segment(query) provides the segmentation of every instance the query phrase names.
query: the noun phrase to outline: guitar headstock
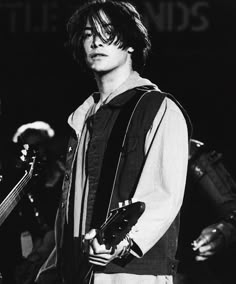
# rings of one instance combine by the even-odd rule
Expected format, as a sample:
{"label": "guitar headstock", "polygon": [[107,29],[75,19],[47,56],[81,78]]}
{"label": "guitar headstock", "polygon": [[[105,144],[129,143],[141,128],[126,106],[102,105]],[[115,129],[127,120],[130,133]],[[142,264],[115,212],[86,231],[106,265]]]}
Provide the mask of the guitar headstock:
{"label": "guitar headstock", "polygon": [[97,237],[100,244],[105,244],[107,249],[111,247],[115,246],[122,241],[132,228],[137,222],[139,218],[143,213],[145,209],[145,203],[138,201],[122,207],[111,211],[111,214],[98,231]]}
{"label": "guitar headstock", "polygon": [[41,167],[41,163],[43,163],[39,160],[39,156],[36,148],[28,145],[29,144],[24,144],[23,147],[22,151],[21,149],[21,154],[20,159],[25,170],[26,171],[32,176],[38,176]]}

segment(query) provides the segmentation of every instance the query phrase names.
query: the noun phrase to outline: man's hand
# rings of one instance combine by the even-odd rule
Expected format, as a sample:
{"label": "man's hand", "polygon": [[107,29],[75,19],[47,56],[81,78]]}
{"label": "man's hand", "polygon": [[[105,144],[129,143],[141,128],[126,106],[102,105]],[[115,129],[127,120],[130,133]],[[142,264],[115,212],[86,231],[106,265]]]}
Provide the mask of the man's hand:
{"label": "man's hand", "polygon": [[197,239],[193,241],[192,246],[193,244],[193,250],[197,252],[197,254],[195,258],[197,261],[204,261],[208,259],[210,257],[214,255],[224,247],[225,243],[225,238],[223,232],[222,234],[223,224],[219,223],[219,224],[212,225],[206,228],[202,231],[200,235]]}
{"label": "man's hand", "polygon": [[84,240],[88,242],[89,242],[88,251],[88,258],[90,263],[96,265],[105,266],[114,259],[120,256],[129,245],[129,243],[127,239],[125,239],[119,243],[115,249],[114,248],[106,249],[106,248],[105,244],[100,245],[97,238],[96,237],[96,233],[97,233],[95,229],[92,229],[85,235]]}

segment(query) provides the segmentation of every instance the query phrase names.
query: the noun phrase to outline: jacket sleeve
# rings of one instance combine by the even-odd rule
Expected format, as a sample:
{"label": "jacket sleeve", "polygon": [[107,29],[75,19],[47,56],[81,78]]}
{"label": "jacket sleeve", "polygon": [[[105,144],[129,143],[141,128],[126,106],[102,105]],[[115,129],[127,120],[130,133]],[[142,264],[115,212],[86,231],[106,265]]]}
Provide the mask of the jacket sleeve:
{"label": "jacket sleeve", "polygon": [[182,204],[184,193],[186,179],[188,158],[188,133],[186,121],[181,111],[173,101],[167,97],[163,102],[154,120],[151,128],[147,134],[145,144],[145,148],[146,160],[132,201],[143,201],[146,205],[145,211],[131,231],[130,236],[138,247],[138,250],[132,253],[138,257],[142,257],[147,251],[153,247],[164,234],[174,220],[179,211]]}

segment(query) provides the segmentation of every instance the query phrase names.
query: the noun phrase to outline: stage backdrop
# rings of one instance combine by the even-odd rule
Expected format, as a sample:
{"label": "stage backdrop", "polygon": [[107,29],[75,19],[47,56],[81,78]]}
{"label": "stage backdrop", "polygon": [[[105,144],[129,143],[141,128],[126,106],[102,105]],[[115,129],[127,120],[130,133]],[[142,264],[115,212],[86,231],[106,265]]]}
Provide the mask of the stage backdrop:
{"label": "stage backdrop", "polygon": [[[132,1],[142,13],[145,23],[150,31],[153,47],[143,75],[149,77],[164,91],[170,92],[181,101],[191,117],[194,127],[194,138],[201,140],[224,153],[226,159],[233,171],[235,171],[234,161],[236,153],[234,132],[235,110],[235,58],[235,1],[219,1],[161,0]],[[8,140],[20,124],[37,120],[44,120],[52,124],[58,134],[63,136],[67,129],[66,121],[68,116],[89,94],[95,87],[94,80],[82,73],[64,46],[66,39],[65,27],[68,19],[72,12],[82,1],[58,0],[43,0],[39,1],[27,0],[0,0],[0,29],[1,33],[0,54],[0,95],[2,103],[2,113],[1,117],[2,125],[1,136]]]}

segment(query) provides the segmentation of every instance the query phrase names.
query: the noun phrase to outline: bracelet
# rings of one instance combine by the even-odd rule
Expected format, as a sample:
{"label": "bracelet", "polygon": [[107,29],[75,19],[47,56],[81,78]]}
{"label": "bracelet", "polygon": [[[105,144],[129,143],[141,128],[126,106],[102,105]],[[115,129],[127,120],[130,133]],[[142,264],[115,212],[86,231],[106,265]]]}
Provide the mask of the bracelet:
{"label": "bracelet", "polygon": [[130,238],[128,234],[125,236],[125,238],[128,242],[128,245],[122,249],[122,250],[118,256],[118,258],[123,258],[129,255],[130,253],[131,248],[133,243],[131,238]]}

